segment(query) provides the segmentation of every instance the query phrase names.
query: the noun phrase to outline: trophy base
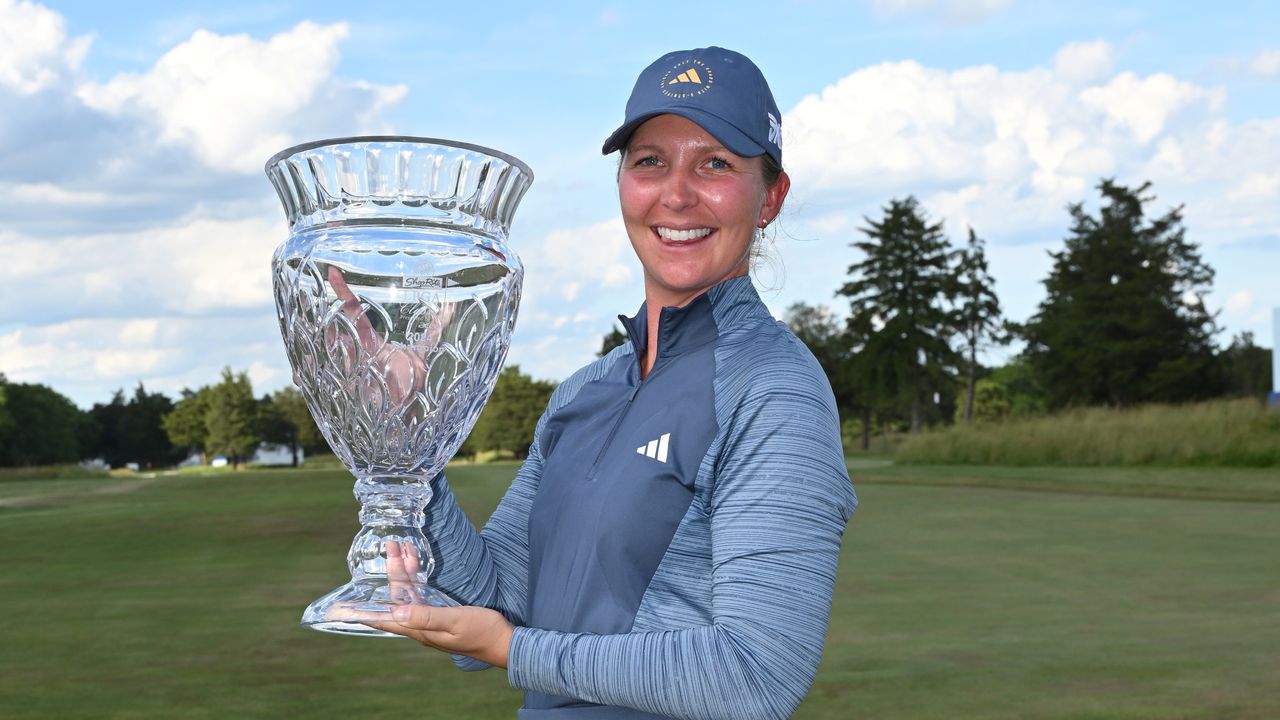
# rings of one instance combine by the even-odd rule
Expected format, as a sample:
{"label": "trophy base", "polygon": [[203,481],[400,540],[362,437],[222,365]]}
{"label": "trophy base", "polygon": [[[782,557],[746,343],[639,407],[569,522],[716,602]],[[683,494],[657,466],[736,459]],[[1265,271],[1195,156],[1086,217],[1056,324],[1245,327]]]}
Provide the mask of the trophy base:
{"label": "trophy base", "polygon": [[428,605],[438,607],[456,607],[460,604],[438,590],[427,585],[399,583],[390,584],[382,580],[353,581],[339,587],[310,604],[304,612],[301,624],[315,630],[338,634],[372,637],[405,637],[380,630],[365,623],[394,623],[390,613],[396,607],[407,604]]}

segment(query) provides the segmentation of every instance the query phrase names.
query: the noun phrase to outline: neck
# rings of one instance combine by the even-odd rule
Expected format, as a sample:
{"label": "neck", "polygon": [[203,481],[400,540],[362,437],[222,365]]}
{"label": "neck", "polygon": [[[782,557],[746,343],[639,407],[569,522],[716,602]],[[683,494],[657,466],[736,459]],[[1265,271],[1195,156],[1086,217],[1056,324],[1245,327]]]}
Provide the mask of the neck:
{"label": "neck", "polygon": [[641,379],[646,378],[656,361],[658,346],[659,325],[662,306],[647,299],[646,310],[646,350],[644,355],[641,359],[640,365]]}

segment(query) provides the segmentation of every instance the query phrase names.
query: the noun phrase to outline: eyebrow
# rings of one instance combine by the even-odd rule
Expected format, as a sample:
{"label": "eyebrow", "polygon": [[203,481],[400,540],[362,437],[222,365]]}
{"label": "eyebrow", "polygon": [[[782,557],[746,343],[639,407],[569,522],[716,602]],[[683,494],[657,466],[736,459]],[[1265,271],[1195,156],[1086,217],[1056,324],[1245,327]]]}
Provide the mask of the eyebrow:
{"label": "eyebrow", "polygon": [[[642,151],[661,152],[665,149],[653,143],[644,143],[646,144],[630,145],[626,148],[627,153]],[[721,144],[706,144],[698,146],[698,151],[703,152],[720,152],[733,153]]]}

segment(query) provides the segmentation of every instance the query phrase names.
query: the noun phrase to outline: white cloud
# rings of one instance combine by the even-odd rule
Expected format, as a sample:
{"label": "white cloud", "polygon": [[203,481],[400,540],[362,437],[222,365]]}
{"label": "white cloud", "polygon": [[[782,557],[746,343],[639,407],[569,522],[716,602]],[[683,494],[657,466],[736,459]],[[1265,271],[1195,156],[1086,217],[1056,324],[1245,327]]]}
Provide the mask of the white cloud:
{"label": "white cloud", "polygon": [[190,144],[195,154],[208,166],[243,172],[257,171],[268,157],[312,132],[346,135],[380,131],[379,112],[403,99],[408,90],[403,86],[384,86],[361,81],[344,83],[332,76],[340,57],[338,46],[350,32],[345,22],[326,26],[304,22],[263,42],[245,35],[219,35],[201,29],[189,39],[168,52],[145,74],[121,74],[102,85],[86,84],[77,93],[87,106],[113,116],[124,116],[156,127],[161,141],[172,144]]}
{"label": "white cloud", "polygon": [[1104,79],[1112,71],[1114,60],[1114,51],[1110,44],[1103,40],[1087,42],[1070,43],[1058,51],[1054,58],[1053,68],[1056,76],[1068,82],[1077,83],[1087,83]]}
{"label": "white cloud", "polygon": [[1127,127],[1140,143],[1146,144],[1162,132],[1171,115],[1191,104],[1207,104],[1211,111],[1220,110],[1224,97],[1220,91],[1210,91],[1161,73],[1142,78],[1127,72],[1117,76],[1105,86],[1092,87],[1082,92],[1080,98],[1085,106],[1104,113],[1113,122]]}
{"label": "white cloud", "polygon": [[[219,220],[196,216],[175,224],[137,232],[71,236],[52,240],[38,240],[11,235],[0,237],[0,251],[8,260],[0,266],[0,283],[14,294],[5,314],[28,322],[35,317],[51,322],[72,317],[112,316],[125,317],[137,312],[184,316],[224,313],[269,306],[272,301],[269,267],[272,250],[284,237],[284,224],[253,217],[237,220]],[[56,305],[50,307],[50,295],[57,298]]]}
{"label": "white cloud", "polygon": [[8,198],[23,203],[33,203],[85,207],[101,206],[109,204],[113,201],[112,194],[99,190],[87,191],[65,188],[46,182],[35,183],[0,184],[0,188],[5,188],[4,193]]}
{"label": "white cloud", "polygon": [[62,16],[40,5],[28,1],[0,0],[0,87],[7,87],[25,95],[33,94],[65,78],[81,64],[92,40],[88,35],[68,40]]}
{"label": "white cloud", "polygon": [[12,382],[37,382],[47,384],[86,407],[96,402],[108,402],[112,389],[132,387],[144,381],[148,389],[176,397],[183,388],[197,388],[215,381],[223,366],[249,370],[257,392],[269,391],[289,382],[289,372],[272,314],[245,314],[240,316],[191,318],[160,316],[129,318],[80,318],[0,333],[0,368]]}
{"label": "white cloud", "polygon": [[1254,303],[1254,297],[1252,293],[1247,290],[1241,290],[1230,295],[1226,302],[1225,308],[1227,313],[1232,316],[1246,316],[1253,307]]}
{"label": "white cloud", "polygon": [[628,285],[638,276],[632,268],[637,265],[620,216],[585,227],[552,230],[531,252],[522,252],[521,257],[527,268],[524,296],[529,304],[575,300],[583,290],[617,289]]}
{"label": "white cloud", "polygon": [[1231,197],[1242,200],[1273,200],[1280,199],[1280,173],[1267,174],[1259,172],[1247,174],[1230,192]]}
{"label": "white cloud", "polygon": [[[949,232],[960,232],[967,223],[997,244],[1004,238],[1051,231],[1061,238],[1066,204],[1089,199],[1099,178],[1112,177],[1132,186],[1151,179],[1166,205],[1186,203],[1191,239],[1210,246],[1280,225],[1276,168],[1280,165],[1280,118],[1234,125],[1225,117],[1225,93],[1164,74],[1099,76],[1111,59],[1105,42],[1071,44],[1057,53],[1054,67],[1008,72],[987,65],[948,71],[909,62],[885,63],[860,69],[796,104],[783,118],[788,138],[788,166],[796,188],[821,209],[833,204],[843,212],[882,204],[895,195],[916,194],[930,212],[945,219]],[[823,215],[809,227],[834,230]],[[1085,80],[1077,71],[1087,66],[1094,80]]]}
{"label": "white cloud", "polygon": [[1265,78],[1276,79],[1280,79],[1280,49],[1269,49],[1260,52],[1249,61],[1248,67],[1251,72]]}

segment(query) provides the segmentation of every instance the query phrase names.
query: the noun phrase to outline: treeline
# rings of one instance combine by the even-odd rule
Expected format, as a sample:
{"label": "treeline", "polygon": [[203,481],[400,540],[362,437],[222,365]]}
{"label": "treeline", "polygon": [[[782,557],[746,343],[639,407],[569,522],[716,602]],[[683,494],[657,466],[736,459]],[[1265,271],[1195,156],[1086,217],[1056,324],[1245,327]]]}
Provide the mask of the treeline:
{"label": "treeline", "polygon": [[[785,318],[792,329],[810,348],[829,375],[848,430],[865,449],[873,433],[886,430],[919,431],[922,426],[1027,417],[1069,408],[1100,406],[1126,408],[1148,403],[1182,403],[1220,397],[1264,396],[1271,386],[1269,350],[1257,346],[1247,331],[1219,351],[1212,338],[1220,331],[1204,303],[1215,274],[1184,234],[1181,205],[1158,217],[1149,217],[1150,182],[1133,189],[1105,179],[1097,185],[1102,199],[1098,215],[1088,213],[1081,202],[1069,206],[1070,225],[1062,249],[1051,253],[1054,265],[1043,282],[1047,295],[1026,323],[1013,323],[1004,318],[987,261],[984,241],[970,228],[964,245],[956,247],[913,197],[889,202],[879,219],[866,218],[861,239],[852,243],[863,259],[849,267],[849,280],[837,293],[848,300],[849,314],[840,318],[826,306],[792,305]],[[1003,367],[986,368],[977,361],[980,351],[1019,340],[1024,350]]]}
{"label": "treeline", "polygon": [[108,403],[96,403],[88,410],[81,410],[71,400],[42,384],[10,383],[0,373],[0,466],[35,466],[99,459],[113,469],[133,464],[145,469],[174,466],[196,452],[204,458],[222,454],[232,461],[249,460],[262,443],[285,445],[297,450],[320,451],[326,446],[308,413],[300,393],[291,387],[255,399],[247,374],[225,369],[219,382],[195,391],[185,390],[176,402],[164,394],[149,392],[141,382],[130,397],[119,389]]}
{"label": "treeline", "polygon": [[[110,401],[82,411],[69,399],[43,384],[9,383],[0,373],[0,466],[39,466],[99,459],[114,469],[133,463],[144,469],[171,467],[197,452],[203,462],[216,455],[225,456],[233,465],[249,461],[262,443],[289,447],[296,466],[299,456],[329,452],[328,445],[313,421],[300,392],[292,386],[256,398],[247,374],[226,368],[217,383],[193,390],[184,390],[176,401],[160,393],[148,392],[141,382],[130,397],[119,389]],[[532,440],[534,426],[556,385],[524,375],[517,366],[509,366],[499,375],[492,397],[459,454],[473,456],[486,451],[524,457]]]}

